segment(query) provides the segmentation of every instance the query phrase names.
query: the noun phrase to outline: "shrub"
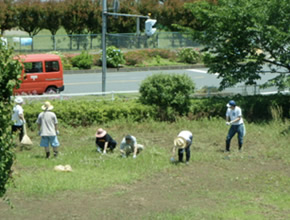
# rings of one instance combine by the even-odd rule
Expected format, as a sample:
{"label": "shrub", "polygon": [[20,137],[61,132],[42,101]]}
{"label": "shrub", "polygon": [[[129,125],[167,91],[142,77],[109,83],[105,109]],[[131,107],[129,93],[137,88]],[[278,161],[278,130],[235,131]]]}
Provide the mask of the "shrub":
{"label": "shrub", "polygon": [[169,116],[167,113],[173,114],[175,112],[181,115],[188,113],[190,105],[190,96],[194,91],[195,86],[193,82],[190,77],[184,74],[183,75],[173,74],[174,75],[166,74],[156,74],[149,77],[142,81],[139,91],[141,95],[140,98],[141,103],[149,105],[153,105],[157,107],[160,113],[167,119],[166,117]]}
{"label": "shrub", "polygon": [[138,66],[142,66],[147,60],[151,60],[153,57],[155,58],[157,63],[160,63],[162,57],[164,59],[169,59],[173,61],[176,60],[176,56],[177,57],[175,52],[165,49],[144,49],[142,50],[130,51],[126,53],[124,55],[126,62],[127,65]]}
{"label": "shrub", "polygon": [[182,62],[188,63],[190,64],[194,64],[198,62],[201,58],[199,52],[197,51],[193,48],[184,48],[180,50],[177,55],[178,55],[179,60]]}
{"label": "shrub", "polygon": [[[107,61],[107,65],[108,67],[112,67],[117,68],[121,66],[119,65],[125,64],[125,60],[122,51],[114,46],[111,46],[106,49]],[[101,59],[102,61],[102,56]]]}
{"label": "shrub", "polygon": [[14,155],[12,150],[15,146],[11,132],[11,124],[12,104],[11,95],[12,97],[13,88],[19,86],[20,82],[19,78],[22,68],[22,66],[18,60],[13,59],[13,51],[6,47],[6,45],[2,44],[2,40],[0,39],[0,95],[0,197],[3,197],[6,191],[6,184],[9,179],[11,171],[11,167],[13,163]]}
{"label": "shrub", "polygon": [[81,69],[90,69],[93,63],[93,59],[92,55],[91,55],[87,52],[83,50],[81,54],[76,56],[71,59],[71,64],[72,62],[73,67],[77,67]]}
{"label": "shrub", "polygon": [[139,66],[147,59],[138,51],[129,51],[131,52],[127,52],[124,56],[126,64],[126,65],[135,66]]}

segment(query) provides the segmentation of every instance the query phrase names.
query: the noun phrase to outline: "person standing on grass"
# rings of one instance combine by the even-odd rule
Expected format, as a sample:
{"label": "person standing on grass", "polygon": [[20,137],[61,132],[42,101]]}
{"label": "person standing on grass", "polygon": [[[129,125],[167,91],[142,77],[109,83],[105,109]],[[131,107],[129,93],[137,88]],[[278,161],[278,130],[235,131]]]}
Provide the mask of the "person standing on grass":
{"label": "person standing on grass", "polygon": [[24,111],[22,107],[23,102],[23,98],[19,97],[18,96],[15,100],[16,105],[13,107],[12,122],[13,120],[12,130],[13,134],[15,132],[19,132],[19,141],[21,142],[22,139],[24,135],[23,126],[25,123],[24,115]]}
{"label": "person standing on grass", "polygon": [[53,107],[50,102],[46,101],[48,102],[43,103],[45,104],[41,107],[43,111],[38,116],[37,122],[39,131],[39,135],[41,136],[40,146],[45,148],[46,158],[49,158],[50,156],[49,144],[53,147],[54,157],[57,157],[58,153],[59,142],[57,136],[59,134],[58,127],[58,121],[56,116],[54,112],[50,111],[54,108]]}
{"label": "person standing on grass", "polygon": [[172,150],[172,153],[171,162],[175,162],[174,156],[175,156],[176,149],[178,149],[178,160],[179,162],[183,162],[183,157],[185,151],[186,157],[186,164],[188,164],[190,159],[190,153],[191,155],[190,148],[190,147],[192,143],[193,136],[191,132],[187,130],[182,130],[174,140],[174,146]]}
{"label": "person standing on grass", "polygon": [[120,146],[120,152],[122,157],[125,158],[131,153],[133,153],[133,158],[135,159],[138,153],[139,154],[144,148],[144,146],[140,144],[137,143],[137,139],[134,136],[130,135],[126,135],[122,140]]}
{"label": "person standing on grass", "polygon": [[106,154],[108,148],[113,154],[113,151],[115,148],[117,144],[117,143],[104,129],[100,128],[97,130],[96,137],[96,141],[97,151],[100,153]]}
{"label": "person standing on grass", "polygon": [[245,133],[242,115],[242,111],[240,107],[237,106],[235,101],[233,100],[232,100],[225,106],[227,106],[226,117],[226,125],[230,125],[230,130],[229,128],[228,134],[226,138],[226,150],[224,151],[229,152],[230,150],[230,143],[233,136],[237,133],[238,133],[238,137],[239,151],[243,150],[242,149],[243,141],[243,137]]}

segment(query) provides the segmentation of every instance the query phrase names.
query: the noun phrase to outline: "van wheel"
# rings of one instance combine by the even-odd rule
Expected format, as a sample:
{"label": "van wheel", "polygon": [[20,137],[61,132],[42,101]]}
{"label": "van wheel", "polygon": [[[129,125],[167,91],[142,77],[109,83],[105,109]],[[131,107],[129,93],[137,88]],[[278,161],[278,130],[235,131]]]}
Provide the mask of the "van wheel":
{"label": "van wheel", "polygon": [[48,87],[45,92],[45,93],[50,94],[54,94],[58,93],[58,89],[55,87]]}

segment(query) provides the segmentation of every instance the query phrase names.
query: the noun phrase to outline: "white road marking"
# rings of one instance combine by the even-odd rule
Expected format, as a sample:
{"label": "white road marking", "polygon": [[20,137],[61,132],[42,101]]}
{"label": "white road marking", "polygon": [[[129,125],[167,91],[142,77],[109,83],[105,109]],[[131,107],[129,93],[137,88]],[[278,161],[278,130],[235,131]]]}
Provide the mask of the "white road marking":
{"label": "white road marking", "polygon": [[[207,71],[198,69],[187,69],[187,71],[197,72],[204,73],[209,73]],[[218,76],[220,74],[218,73],[214,73],[214,75]]]}

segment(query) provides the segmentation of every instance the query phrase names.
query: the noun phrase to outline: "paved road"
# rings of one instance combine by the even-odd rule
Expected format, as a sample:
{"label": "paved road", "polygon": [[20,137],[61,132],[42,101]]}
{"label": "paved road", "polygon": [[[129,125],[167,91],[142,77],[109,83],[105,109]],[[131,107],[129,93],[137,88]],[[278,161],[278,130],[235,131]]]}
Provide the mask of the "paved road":
{"label": "paved road", "polygon": [[[199,89],[205,86],[209,86],[218,87],[221,80],[217,78],[218,74],[208,74],[206,68],[197,68],[195,69],[169,70],[148,71],[132,72],[108,72],[106,79],[106,91],[127,91],[138,90],[142,81],[143,80],[150,75],[157,73],[178,74],[186,74],[190,76],[196,85],[196,89]],[[73,93],[81,93],[102,92],[102,73],[83,73],[81,74],[65,74],[64,77],[65,89],[64,94]],[[243,91],[242,85],[238,85],[238,86],[234,88],[226,89],[225,92],[235,92],[237,93]],[[259,83],[265,82],[265,81],[274,76],[267,73]],[[247,91],[250,93],[253,91]]]}

